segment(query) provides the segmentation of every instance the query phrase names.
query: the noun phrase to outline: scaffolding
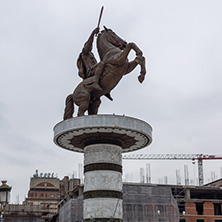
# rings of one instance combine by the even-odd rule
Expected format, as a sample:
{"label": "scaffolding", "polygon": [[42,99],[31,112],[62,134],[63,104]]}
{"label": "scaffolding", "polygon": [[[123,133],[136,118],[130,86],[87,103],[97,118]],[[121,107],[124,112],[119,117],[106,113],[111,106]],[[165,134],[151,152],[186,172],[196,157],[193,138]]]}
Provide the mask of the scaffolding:
{"label": "scaffolding", "polygon": [[[159,221],[164,222],[179,222],[179,212],[177,202],[172,195],[171,188],[166,186],[159,186],[155,185],[145,184],[123,183],[123,222],[155,222]],[[60,207],[59,214],[59,222],[70,222],[83,221],[83,197],[82,195],[75,199],[71,199],[67,201]]]}
{"label": "scaffolding", "polygon": [[67,201],[60,207],[59,212],[59,222],[78,222],[76,221],[82,222],[83,220],[83,198],[84,197],[80,196],[75,199],[70,199]]}
{"label": "scaffolding", "polygon": [[128,184],[124,184],[123,189],[123,214],[124,222],[136,222],[134,221],[143,222],[154,222],[158,221],[165,222],[179,222],[179,212],[177,202],[172,195],[171,189],[170,187],[150,185],[144,184]]}

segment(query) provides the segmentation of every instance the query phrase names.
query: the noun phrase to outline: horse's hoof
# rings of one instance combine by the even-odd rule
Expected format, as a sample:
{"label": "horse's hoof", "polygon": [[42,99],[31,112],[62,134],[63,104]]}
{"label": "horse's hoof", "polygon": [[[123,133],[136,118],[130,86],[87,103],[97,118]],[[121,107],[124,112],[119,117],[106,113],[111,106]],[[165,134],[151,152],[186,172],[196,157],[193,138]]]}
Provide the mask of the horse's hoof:
{"label": "horse's hoof", "polygon": [[144,75],[139,75],[138,78],[139,82],[142,83],[144,81],[145,77]]}

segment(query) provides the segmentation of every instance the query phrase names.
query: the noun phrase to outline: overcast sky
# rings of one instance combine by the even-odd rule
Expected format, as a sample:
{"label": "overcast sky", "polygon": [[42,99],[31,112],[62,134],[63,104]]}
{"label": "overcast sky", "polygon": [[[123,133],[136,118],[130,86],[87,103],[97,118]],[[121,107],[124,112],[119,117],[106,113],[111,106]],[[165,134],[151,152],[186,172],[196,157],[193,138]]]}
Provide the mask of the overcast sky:
{"label": "overcast sky", "polygon": [[[7,179],[9,185],[13,185],[12,196],[12,202],[16,202],[18,194],[21,203],[27,195],[30,177],[34,174],[36,169],[44,173],[57,173],[60,180],[66,175],[78,172],[78,164],[83,162],[82,154],[74,153],[57,147],[53,142],[53,127],[62,120],[65,99],[81,80],[77,74],[76,60],[84,44],[92,30],[96,27],[101,6],[105,6],[101,24],[112,29],[127,42],[134,42],[142,49],[147,62],[147,77],[143,84],[138,83],[139,67],[129,75],[124,77],[118,86],[112,92],[113,102],[103,98],[99,114],[123,114],[141,119],[149,123],[153,128],[153,142],[149,147],[134,153],[188,153],[221,154],[222,122],[222,69],[221,65],[222,43],[222,0],[156,0],[136,1],[114,0],[110,1],[88,0],[77,1],[73,0],[0,0],[0,84],[0,179]],[[196,179],[197,166],[189,161],[150,161],[151,167],[152,182],[157,183],[159,179],[168,176],[168,183],[176,184],[176,169],[180,170],[183,184],[183,172],[184,164],[188,164],[190,179]],[[140,167],[145,167],[147,161],[130,161],[124,160],[124,175],[130,174],[134,181],[139,181],[139,173]],[[209,182],[212,170],[220,178],[222,161],[204,161],[204,176],[205,182]],[[96,49],[94,45],[93,51],[98,58]],[[134,58],[135,54],[131,52],[130,59]]]}

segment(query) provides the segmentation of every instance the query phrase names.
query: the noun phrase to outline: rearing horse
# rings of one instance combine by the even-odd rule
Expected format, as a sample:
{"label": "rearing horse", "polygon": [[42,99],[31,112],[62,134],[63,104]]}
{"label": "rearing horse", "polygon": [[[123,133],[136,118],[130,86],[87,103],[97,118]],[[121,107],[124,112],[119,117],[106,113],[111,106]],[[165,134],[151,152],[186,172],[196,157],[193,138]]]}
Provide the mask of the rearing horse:
{"label": "rearing horse", "polygon": [[[101,103],[100,97],[108,93],[116,86],[123,76],[129,73],[139,64],[141,67],[141,73],[138,77],[139,82],[142,83],[145,77],[146,72],[145,65],[145,59],[142,55],[142,51],[139,49],[135,43],[127,43],[113,32],[111,29],[106,28],[98,35],[97,40],[97,47],[101,62],[105,64],[102,72],[102,76],[99,83],[103,91],[98,91],[91,87],[89,83],[92,83],[94,76],[88,78],[84,80],[78,85],[74,91],[74,93],[69,95],[66,99],[66,105],[64,115],[64,120],[67,119],[72,118],[74,111],[74,102],[79,108],[77,116],[83,116],[87,109],[89,115],[98,114],[98,109]],[[128,57],[130,50],[134,50],[136,54],[136,57],[133,61],[129,62],[127,57]]]}

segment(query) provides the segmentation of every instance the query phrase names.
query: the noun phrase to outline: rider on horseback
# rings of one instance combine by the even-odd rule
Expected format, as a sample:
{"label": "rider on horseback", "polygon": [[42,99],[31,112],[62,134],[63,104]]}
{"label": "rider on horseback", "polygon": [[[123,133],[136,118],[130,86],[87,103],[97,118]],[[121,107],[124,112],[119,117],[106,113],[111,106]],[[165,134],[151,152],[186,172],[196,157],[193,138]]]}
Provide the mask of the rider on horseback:
{"label": "rider on horseback", "polygon": [[91,51],[92,51],[92,46],[94,38],[94,34],[95,35],[99,33],[99,29],[97,26],[97,28],[93,30],[89,38],[86,43],[85,43],[81,53],[80,53],[79,57],[77,61],[77,66],[79,70],[78,74],[82,79],[86,79],[92,76],[94,76],[94,80],[91,86],[92,88],[96,90],[101,91],[102,89],[99,85],[100,76],[101,76],[104,66],[104,62],[100,61],[102,62],[97,63],[96,59],[94,55]]}
{"label": "rider on horseback", "polygon": [[[101,91],[102,91],[102,89],[99,84],[99,82],[105,63],[101,61],[98,64],[94,54],[90,51],[92,51],[92,46],[94,38],[94,34],[95,35],[99,33],[99,26],[92,31],[92,32],[89,38],[86,43],[85,43],[81,53],[80,54],[77,61],[77,65],[78,69],[79,69],[78,74],[83,80],[87,79],[92,76],[94,76],[93,81],[85,82],[86,86],[91,87],[96,90]],[[113,100],[109,92],[105,96],[112,101]]]}

